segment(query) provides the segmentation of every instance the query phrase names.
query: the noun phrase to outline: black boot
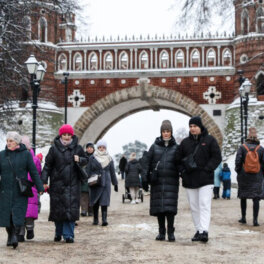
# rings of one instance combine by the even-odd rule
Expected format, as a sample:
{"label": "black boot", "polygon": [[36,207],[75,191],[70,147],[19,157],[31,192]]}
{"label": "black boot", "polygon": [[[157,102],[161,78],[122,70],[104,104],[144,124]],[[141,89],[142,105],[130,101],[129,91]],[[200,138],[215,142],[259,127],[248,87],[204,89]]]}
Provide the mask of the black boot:
{"label": "black boot", "polygon": [[165,239],[166,229],[164,228],[159,228],[159,233],[156,238],[156,240],[160,241],[164,241]]}
{"label": "black boot", "polygon": [[175,241],[175,237],[174,234],[175,228],[168,228],[168,241],[170,242],[174,242]]}
{"label": "black boot", "polygon": [[168,235],[168,240],[169,242],[173,242],[175,241],[174,230],[175,232],[174,224],[174,220],[175,216],[172,214],[168,214],[166,215],[167,219],[167,223]]}
{"label": "black boot", "polygon": [[208,236],[208,232],[207,231],[203,231],[202,235],[201,233],[200,236],[200,241],[206,243],[207,243],[209,239]]}
{"label": "black boot", "polygon": [[253,225],[255,226],[259,226],[258,220],[259,206],[259,199],[253,199]]}
{"label": "black boot", "polygon": [[90,205],[88,208],[88,216],[93,216],[93,209]]}
{"label": "black boot", "polygon": [[12,246],[11,239],[11,234],[12,230],[11,227],[6,227],[6,229],[8,236],[7,242],[7,246]]}
{"label": "black boot", "polygon": [[93,225],[98,225],[99,221],[98,218],[98,214],[99,206],[98,205],[94,205],[93,208]]}
{"label": "black boot", "polygon": [[241,209],[241,214],[242,216],[240,220],[238,220],[239,223],[246,224],[246,211],[247,203],[246,199],[241,199],[240,203]]}
{"label": "black boot", "polygon": [[13,226],[12,225],[11,232],[11,245],[12,245],[14,249],[18,246],[18,242],[17,233],[19,230]]}
{"label": "black boot", "polygon": [[107,206],[102,206],[101,210],[102,208],[102,226],[107,226],[108,225],[107,218]]}
{"label": "black boot", "polygon": [[197,231],[194,236],[191,240],[194,242],[201,241],[201,237],[200,236],[199,231]]}

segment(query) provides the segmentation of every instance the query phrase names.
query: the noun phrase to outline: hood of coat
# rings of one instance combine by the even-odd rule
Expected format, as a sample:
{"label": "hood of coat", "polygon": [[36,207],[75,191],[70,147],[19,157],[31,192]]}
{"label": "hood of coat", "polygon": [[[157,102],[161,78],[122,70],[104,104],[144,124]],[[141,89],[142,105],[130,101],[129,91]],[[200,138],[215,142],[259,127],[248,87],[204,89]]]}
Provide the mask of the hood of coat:
{"label": "hood of coat", "polygon": [[208,131],[207,130],[203,125],[201,129],[201,134],[200,134],[196,137],[197,136],[193,135],[189,132],[189,138],[193,139],[194,140],[200,140],[201,137],[206,137],[204,136],[208,135]]}
{"label": "hood of coat", "polygon": [[54,140],[54,143],[57,148],[62,152],[66,151],[67,149],[71,149],[71,150],[75,148],[76,147],[78,143],[78,139],[77,136],[73,135],[72,137],[72,141],[69,145],[65,146],[61,143],[59,134]]}
{"label": "hood of coat", "polygon": [[246,141],[244,141],[248,144],[253,145],[259,145],[260,143],[260,141],[256,138],[252,139],[246,139]]}
{"label": "hood of coat", "polygon": [[230,168],[229,167],[225,167],[221,170],[224,172],[230,172]]}
{"label": "hood of coat", "polygon": [[[156,143],[157,145],[165,147],[165,142],[161,136],[159,137],[157,137],[155,141],[155,145]],[[171,140],[170,138],[168,146],[172,146],[176,144],[175,138],[172,136],[171,135]]]}

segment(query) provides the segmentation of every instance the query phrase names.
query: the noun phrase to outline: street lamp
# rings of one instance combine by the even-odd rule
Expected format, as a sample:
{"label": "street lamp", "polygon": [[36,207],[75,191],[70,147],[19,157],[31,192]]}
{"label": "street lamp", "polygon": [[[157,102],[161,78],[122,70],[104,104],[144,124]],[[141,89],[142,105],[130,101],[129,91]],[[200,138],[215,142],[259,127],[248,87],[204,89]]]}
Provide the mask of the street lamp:
{"label": "street lamp", "polygon": [[38,106],[37,103],[37,98],[40,91],[40,83],[44,78],[45,72],[46,72],[44,68],[36,59],[34,55],[31,55],[25,63],[27,67],[29,73],[31,77],[30,85],[33,92],[33,101],[32,105],[33,113],[33,119],[32,138],[32,148],[35,154],[36,144],[36,110]]}
{"label": "street lamp", "polygon": [[237,72],[239,75],[239,79],[238,79],[240,86],[239,90],[240,98],[240,114],[241,130],[240,128],[241,132],[241,144],[245,143],[244,142],[243,129],[243,105],[242,92],[243,88],[242,90],[242,85],[245,79],[243,76],[244,71],[242,70],[238,70]]}
{"label": "street lamp", "polygon": [[65,114],[65,119],[64,123],[67,124],[67,109],[68,97],[67,93],[68,94],[67,90],[68,88],[68,80],[69,72],[63,72],[64,80],[62,80],[62,83],[66,84],[65,85],[65,111],[64,116]]}

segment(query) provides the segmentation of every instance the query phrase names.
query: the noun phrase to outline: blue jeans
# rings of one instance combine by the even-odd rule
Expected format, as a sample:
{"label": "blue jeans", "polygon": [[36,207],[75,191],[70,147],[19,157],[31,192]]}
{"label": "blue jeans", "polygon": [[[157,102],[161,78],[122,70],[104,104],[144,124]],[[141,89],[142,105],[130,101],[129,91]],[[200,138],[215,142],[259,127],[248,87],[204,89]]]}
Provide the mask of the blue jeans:
{"label": "blue jeans", "polygon": [[55,233],[57,237],[59,237],[64,236],[62,237],[66,240],[68,238],[74,238],[74,232],[75,222],[65,221],[63,222],[55,222]]}

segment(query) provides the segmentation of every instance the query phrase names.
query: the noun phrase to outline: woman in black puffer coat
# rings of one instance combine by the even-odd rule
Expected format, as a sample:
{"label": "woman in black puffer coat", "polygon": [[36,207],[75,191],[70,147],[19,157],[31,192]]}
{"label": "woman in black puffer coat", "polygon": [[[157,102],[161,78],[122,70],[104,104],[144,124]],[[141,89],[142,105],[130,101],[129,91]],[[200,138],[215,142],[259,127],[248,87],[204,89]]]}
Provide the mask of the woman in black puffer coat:
{"label": "woman in black puffer coat", "polygon": [[138,197],[139,195],[139,189],[141,186],[139,175],[140,175],[142,170],[141,166],[139,162],[136,158],[136,153],[134,152],[133,151],[130,155],[130,159],[125,168],[126,177],[125,182],[125,187],[128,188],[132,198],[131,204],[139,203]]}
{"label": "woman in black puffer coat", "polygon": [[41,177],[44,184],[45,189],[49,187],[47,186],[49,178],[50,209],[49,220],[55,222],[56,229],[54,241],[59,242],[63,236],[67,243],[74,243],[74,231],[75,221],[79,219],[81,184],[82,178],[77,162],[81,165],[87,165],[87,160],[83,148],[78,143],[78,139],[74,134],[73,128],[69,125],[65,124],[59,129],[59,135],[55,138],[54,143],[49,150],[45,160],[45,163]]}
{"label": "woman in black puffer coat", "polygon": [[238,221],[244,225],[246,222],[246,210],[247,204],[246,199],[253,199],[253,226],[259,226],[258,222],[259,202],[260,199],[263,199],[263,183],[264,161],[264,149],[260,146],[259,146],[260,142],[257,138],[256,129],[254,128],[250,128],[248,137],[245,144],[251,151],[258,147],[257,153],[258,153],[260,165],[260,169],[258,173],[246,173],[243,167],[245,160],[247,152],[246,148],[242,144],[237,152],[235,163],[235,169],[238,174],[237,178],[238,186],[238,196],[241,200],[241,210],[242,218]]}
{"label": "woman in black puffer coat", "polygon": [[174,232],[174,218],[177,213],[177,209],[179,185],[179,176],[175,161],[175,157],[177,145],[173,136],[172,135],[172,128],[171,123],[168,119],[162,122],[161,129],[161,136],[156,139],[154,144],[151,147],[148,154],[148,159],[143,168],[142,177],[144,190],[147,191],[147,184],[151,185],[150,211],[150,215],[157,216],[159,225],[159,234],[156,238],[156,240],[165,240],[165,235],[166,231],[165,224],[165,218],[167,218],[168,230],[168,241],[175,241]]}

